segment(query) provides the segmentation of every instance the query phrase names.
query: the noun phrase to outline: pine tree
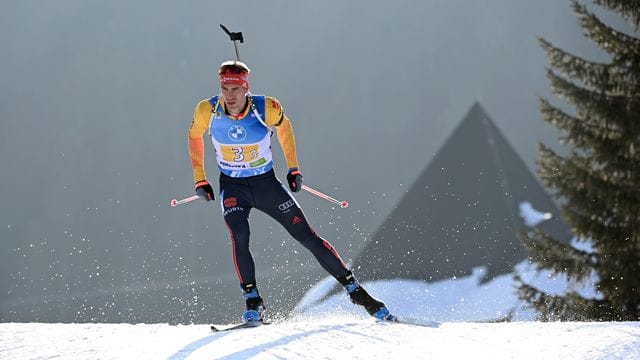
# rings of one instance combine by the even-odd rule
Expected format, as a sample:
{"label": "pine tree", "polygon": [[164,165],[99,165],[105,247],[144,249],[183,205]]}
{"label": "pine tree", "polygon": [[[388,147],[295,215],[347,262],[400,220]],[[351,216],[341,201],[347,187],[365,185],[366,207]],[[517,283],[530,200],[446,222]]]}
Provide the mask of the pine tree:
{"label": "pine tree", "polygon": [[572,114],[553,105],[546,99],[540,98],[540,110],[545,121],[561,130],[561,143],[566,145],[566,154],[561,155],[541,143],[537,170],[542,180],[562,203],[563,216],[578,241],[589,242],[593,250],[585,251],[560,242],[537,230],[521,234],[521,240],[538,270],[547,269],[556,274],[564,274],[573,283],[596,279],[593,285],[598,294],[597,298],[586,298],[574,291],[561,295],[551,295],[519,280],[518,296],[536,309],[544,320],[640,321],[640,40],[636,36],[640,22],[640,1],[610,0],[593,0],[596,5],[618,14],[632,26],[633,30],[625,32],[609,27],[584,5],[575,0],[570,1],[586,37],[591,40],[607,54],[608,62],[593,62],[564,51],[543,39],[538,40],[547,55],[550,67],[547,71],[553,93],[573,108]]}

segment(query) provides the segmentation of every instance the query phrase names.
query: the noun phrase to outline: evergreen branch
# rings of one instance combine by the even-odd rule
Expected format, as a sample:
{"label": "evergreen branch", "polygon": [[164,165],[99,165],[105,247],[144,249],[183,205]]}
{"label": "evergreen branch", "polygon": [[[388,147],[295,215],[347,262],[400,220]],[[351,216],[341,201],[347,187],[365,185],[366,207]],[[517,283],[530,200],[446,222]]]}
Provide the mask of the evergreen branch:
{"label": "evergreen branch", "polygon": [[609,171],[594,163],[593,159],[573,153],[565,158],[560,157],[548,148],[541,144],[540,151],[540,157],[538,161],[539,173],[541,180],[563,195],[568,201],[568,205],[578,206],[609,221],[615,219],[617,223],[624,223],[627,216],[637,213],[637,208],[640,201],[640,192],[633,177],[638,176],[628,171],[626,174]]}
{"label": "evergreen branch", "polygon": [[559,193],[567,200],[564,209],[564,218],[572,227],[574,234],[587,238],[597,239],[614,237],[623,239],[632,236],[637,230],[637,225],[640,220],[637,209],[640,202],[640,192],[637,187],[627,184],[621,186],[609,180],[606,176],[594,169],[589,167],[589,159],[581,158],[575,154],[567,159],[562,158],[542,144],[538,163],[541,180],[556,192],[556,197]]}
{"label": "evergreen branch", "polygon": [[621,248],[619,253],[609,255],[597,270],[601,274],[598,288],[609,289],[616,289],[616,291],[605,293],[605,300],[610,303],[615,311],[616,320],[621,321],[636,321],[640,319],[640,278],[637,273],[637,252],[627,251]]}
{"label": "evergreen branch", "polygon": [[639,74],[635,69],[631,69],[627,62],[618,63],[614,62],[610,64],[592,62],[583,59],[554,46],[549,42],[541,38],[538,38],[540,45],[546,53],[550,66],[561,72],[564,76],[580,80],[583,84],[591,89],[597,89],[609,95],[637,95],[640,88],[640,79]]}
{"label": "evergreen branch", "polygon": [[610,214],[599,214],[595,215],[584,211],[576,206],[565,206],[563,210],[563,216],[566,221],[572,225],[572,231],[575,235],[580,237],[594,239],[594,248],[601,249],[605,247],[616,248],[615,252],[630,251],[632,246],[623,242],[620,246],[613,243],[602,244],[600,239],[624,239],[629,238],[630,234],[633,234],[634,228],[634,224],[631,218],[616,219]]}
{"label": "evergreen branch", "polygon": [[546,269],[551,270],[555,275],[562,274],[566,274],[568,278],[578,282],[582,282],[588,279],[596,263],[595,257],[590,253],[576,249],[570,245],[559,242],[538,229],[534,229],[532,232],[519,231],[518,236],[523,244],[531,260],[535,262],[536,270]]}
{"label": "evergreen branch", "polygon": [[607,95],[603,93],[589,90],[578,86],[575,84],[554,73],[552,70],[548,70],[547,75],[551,82],[552,89],[555,94],[575,106],[579,113],[580,117],[585,118],[594,117],[617,126],[622,129],[632,128],[637,124],[637,115],[640,111],[640,98],[616,95]]}
{"label": "evergreen branch", "polygon": [[634,0],[630,1],[610,0],[593,0],[593,2],[599,5],[607,8],[618,13],[625,19],[628,21],[630,21],[635,28],[637,30],[640,25],[640,1]]}
{"label": "evergreen branch", "polygon": [[[562,138],[563,142],[584,150],[592,150],[594,158],[597,162],[606,163],[613,169],[627,169],[635,165],[640,168],[640,152],[634,150],[634,143],[640,140],[633,138],[633,131],[623,132],[620,127],[612,123],[598,120],[594,118],[580,118],[570,115],[550,104],[548,100],[541,98],[539,108],[543,118],[546,122],[564,131]],[[635,184],[633,177],[628,178]]]}
{"label": "evergreen branch", "polygon": [[556,197],[560,197],[560,190],[551,181],[555,175],[561,174],[562,158],[550,148],[541,142],[539,145],[539,157],[537,161],[538,169],[538,174],[542,182],[552,191],[552,195]]}
{"label": "evergreen branch", "polygon": [[539,108],[544,120],[548,123],[566,132],[564,139],[570,144],[575,144],[577,147],[585,149],[592,147],[598,152],[600,150],[604,152],[610,151],[611,147],[618,144],[617,140],[622,137],[622,133],[618,127],[607,126],[604,122],[590,121],[590,119],[580,119],[568,114],[556,107],[552,106],[548,100],[541,98]]}
{"label": "evergreen branch", "polygon": [[611,164],[599,162],[594,155],[586,157],[573,152],[564,159],[564,165],[569,166],[579,179],[586,179],[592,183],[588,184],[590,188],[599,189],[608,194],[610,198],[625,198],[638,196],[640,190],[637,186],[640,176],[630,168],[626,167],[620,169],[614,168]]}
{"label": "evergreen branch", "polygon": [[604,313],[612,314],[610,307],[605,301],[594,299],[588,299],[584,298],[575,292],[570,292],[562,296],[551,295],[531,285],[524,283],[518,275],[513,278],[518,283],[517,296],[522,300],[528,303],[540,314],[539,319],[543,321],[568,321],[609,320],[611,316],[603,317],[599,310],[606,309],[610,309]]}
{"label": "evergreen branch", "polygon": [[587,8],[576,1],[578,0],[572,0],[572,6],[578,17],[580,25],[585,31],[585,35],[595,42],[602,49],[615,56],[620,56],[630,58],[637,57],[640,53],[640,40],[616,30],[600,21],[596,15],[586,9]]}

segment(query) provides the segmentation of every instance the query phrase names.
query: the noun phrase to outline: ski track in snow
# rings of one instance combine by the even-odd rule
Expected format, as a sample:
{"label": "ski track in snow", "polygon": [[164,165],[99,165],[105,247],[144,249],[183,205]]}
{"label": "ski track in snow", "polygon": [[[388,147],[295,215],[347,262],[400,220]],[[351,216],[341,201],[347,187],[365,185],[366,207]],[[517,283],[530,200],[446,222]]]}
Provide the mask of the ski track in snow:
{"label": "ski track in snow", "polygon": [[459,358],[490,359],[640,359],[640,322],[612,323],[551,323],[529,322],[497,323],[443,323],[437,329],[400,324],[381,324],[366,318],[325,317],[313,321],[301,320],[227,332],[211,333],[208,325],[126,324],[72,324],[6,323],[0,324],[0,359],[228,359],[455,359]]}

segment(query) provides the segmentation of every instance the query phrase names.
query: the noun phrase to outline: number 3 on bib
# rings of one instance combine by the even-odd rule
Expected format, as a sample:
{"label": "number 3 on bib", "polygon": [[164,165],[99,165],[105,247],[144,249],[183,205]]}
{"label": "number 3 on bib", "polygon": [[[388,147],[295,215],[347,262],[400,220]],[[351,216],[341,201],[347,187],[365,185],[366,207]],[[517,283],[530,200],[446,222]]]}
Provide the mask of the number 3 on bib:
{"label": "number 3 on bib", "polygon": [[254,145],[238,146],[221,146],[222,154],[224,160],[234,162],[242,162],[254,160],[258,157],[258,145]]}

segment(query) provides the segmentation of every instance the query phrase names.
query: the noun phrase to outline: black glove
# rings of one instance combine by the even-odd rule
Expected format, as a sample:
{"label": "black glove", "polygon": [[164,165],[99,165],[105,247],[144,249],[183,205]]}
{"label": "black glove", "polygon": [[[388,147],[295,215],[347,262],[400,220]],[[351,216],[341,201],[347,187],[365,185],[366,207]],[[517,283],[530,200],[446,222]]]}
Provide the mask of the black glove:
{"label": "black glove", "polygon": [[287,180],[289,187],[292,192],[297,192],[301,190],[302,185],[303,181],[303,177],[300,171],[296,168],[291,168],[288,173],[287,176]]}
{"label": "black glove", "polygon": [[195,184],[195,191],[198,196],[206,200],[206,201],[210,201],[214,199],[214,195],[213,190],[211,186],[206,179],[202,181],[200,181]]}

